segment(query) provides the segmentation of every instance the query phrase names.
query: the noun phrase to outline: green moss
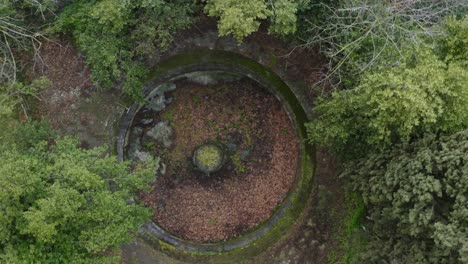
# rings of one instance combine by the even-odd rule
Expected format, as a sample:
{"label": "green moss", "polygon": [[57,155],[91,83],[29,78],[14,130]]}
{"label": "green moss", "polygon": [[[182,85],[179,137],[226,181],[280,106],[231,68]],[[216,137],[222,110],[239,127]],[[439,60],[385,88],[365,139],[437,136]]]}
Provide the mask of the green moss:
{"label": "green moss", "polygon": [[158,240],[159,248],[160,250],[165,251],[175,251],[176,249],[176,247],[161,240]]}
{"label": "green moss", "polygon": [[197,96],[194,95],[192,98],[192,99],[194,103],[197,107],[201,105],[201,99]]}
{"label": "green moss", "polygon": [[236,171],[239,173],[244,173],[246,170],[246,168],[244,167],[240,158],[240,153],[238,150],[231,158],[232,162],[235,167]]}
{"label": "green moss", "polygon": [[278,57],[274,54],[270,54],[270,61],[269,65],[272,69],[273,68],[278,65]]}
{"label": "green moss", "polygon": [[363,201],[360,195],[353,192],[348,194],[347,201],[347,207],[349,212],[348,216],[345,221],[346,225],[346,239],[344,243],[345,253],[343,259],[343,263],[349,264],[355,262],[355,258],[357,253],[365,246],[367,242],[366,237],[363,233],[361,228],[361,224],[365,214],[365,206]]}
{"label": "green moss", "polygon": [[348,264],[355,263],[356,254],[366,245],[366,238],[361,229],[361,223],[365,213],[365,206],[359,194],[347,191],[345,199],[346,201],[346,210],[347,212],[344,218],[339,222],[334,239],[340,241],[341,245],[337,249],[329,251],[328,258],[329,263],[339,263]]}
{"label": "green moss", "polygon": [[221,164],[223,159],[222,155],[222,151],[217,147],[214,145],[208,144],[210,145],[204,145],[198,148],[196,152],[195,153],[195,159],[197,162],[200,169],[210,171],[217,169]]}
{"label": "green moss", "polygon": [[350,235],[353,231],[361,226],[361,223],[365,213],[365,206],[363,201],[359,194],[355,193],[356,192],[352,192],[347,194],[347,208],[350,209],[350,212],[347,219],[346,224],[347,227],[346,232]]}
{"label": "green moss", "polygon": [[210,218],[209,223],[211,225],[215,225],[218,221],[218,219],[216,217],[211,219]]}
{"label": "green moss", "polygon": [[170,111],[166,111],[161,114],[163,115],[161,115],[163,119],[165,119],[171,123],[171,125],[174,121],[174,113],[171,109]]}

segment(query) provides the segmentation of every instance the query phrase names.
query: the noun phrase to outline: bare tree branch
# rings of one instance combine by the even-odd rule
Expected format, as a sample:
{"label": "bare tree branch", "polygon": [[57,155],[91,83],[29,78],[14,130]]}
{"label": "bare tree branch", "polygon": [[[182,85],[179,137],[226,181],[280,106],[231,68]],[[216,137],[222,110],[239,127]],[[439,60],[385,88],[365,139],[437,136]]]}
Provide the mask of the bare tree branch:
{"label": "bare tree branch", "polygon": [[[401,57],[402,51],[406,45],[419,45],[422,37],[434,38],[444,33],[433,26],[443,17],[459,11],[468,9],[468,1],[464,0],[392,0],[388,1],[374,0],[346,0],[339,6],[332,6],[322,3],[316,4],[315,8],[320,8],[329,14],[324,21],[315,22],[305,19],[309,26],[307,31],[309,38],[299,47],[318,47],[322,53],[329,58],[329,70],[318,83],[329,82],[336,86],[341,83],[343,73],[354,75],[358,75],[371,68],[382,60],[382,56],[390,51],[394,56],[389,64],[398,63]],[[355,60],[359,54],[359,65],[353,65],[353,72],[349,72],[349,67],[345,67],[351,60]]]}

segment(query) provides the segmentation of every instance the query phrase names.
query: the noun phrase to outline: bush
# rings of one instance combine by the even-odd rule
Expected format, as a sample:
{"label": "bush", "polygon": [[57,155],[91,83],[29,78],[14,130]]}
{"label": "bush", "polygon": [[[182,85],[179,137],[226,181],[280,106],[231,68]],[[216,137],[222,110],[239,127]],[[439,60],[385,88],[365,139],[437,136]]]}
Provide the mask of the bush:
{"label": "bush", "polygon": [[[356,88],[351,90],[335,91],[329,98],[320,98],[314,111],[319,115],[317,119],[307,125],[310,142],[332,147],[337,153],[356,155],[368,151],[383,149],[397,143],[408,142],[412,139],[417,138],[427,132],[440,133],[451,133],[468,127],[468,113],[465,109],[468,105],[468,76],[466,60],[461,59],[460,54],[454,54],[448,51],[465,52],[461,49],[438,48],[438,53],[424,46],[416,46],[407,49],[400,64],[391,68],[383,66],[376,70],[365,73]],[[445,43],[454,43],[455,38],[447,38]]]}
{"label": "bush", "polygon": [[164,1],[148,1],[144,0],[132,1],[108,0],[99,1],[91,0],[79,0],[66,7],[56,23],[56,31],[72,33],[78,47],[87,57],[87,63],[92,73],[92,78],[95,84],[103,88],[111,88],[121,77],[125,79],[123,86],[124,92],[136,100],[141,100],[141,89],[146,78],[147,72],[144,62],[145,57],[154,55],[159,51],[165,51],[173,40],[174,33],[191,25],[193,19],[192,15],[196,8],[192,1],[188,0]]}
{"label": "bush", "polygon": [[[78,140],[68,138],[51,141],[52,135],[43,124],[28,124],[15,131],[16,141],[28,143],[17,146],[14,142],[2,141],[0,148],[0,207],[0,263],[102,263],[115,260],[110,251],[131,239],[138,226],[150,217],[150,210],[132,201],[137,190],[149,188],[148,181],[153,180],[157,164],[157,159],[138,166],[129,174],[130,163],[119,163],[115,157],[106,155],[104,148],[84,150],[77,147]],[[31,143],[32,138],[49,140]]]}
{"label": "bush", "polygon": [[269,19],[270,24],[269,28],[269,32],[281,36],[287,35],[296,32],[296,22],[297,20],[296,13],[300,10],[307,7],[309,0],[276,0],[272,1],[258,0],[206,0],[205,12],[210,16],[216,16],[220,17],[218,24],[219,35],[223,36],[231,34],[240,42],[246,37],[252,33],[258,30],[262,20]]}
{"label": "bush", "polygon": [[438,138],[434,136],[428,136],[412,144],[405,144],[379,154],[370,154],[364,159],[355,162],[347,168],[344,175],[351,179],[351,184],[356,192],[361,193],[367,208],[368,230],[373,236],[366,249],[361,252],[357,263],[412,263],[416,264],[439,263],[466,263],[468,259],[467,243],[468,209],[468,129],[450,136]]}
{"label": "bush", "polygon": [[44,77],[42,77],[32,81],[30,84],[26,84],[18,82],[0,84],[0,121],[13,115],[15,109],[18,105],[22,105],[25,116],[28,117],[28,113],[26,112],[25,101],[24,99],[28,97],[35,97],[40,90],[48,88],[51,86],[51,81]]}
{"label": "bush", "polygon": [[465,15],[463,18],[458,19],[453,16],[447,18],[443,26],[443,30],[446,36],[438,39],[437,44],[438,53],[444,61],[451,62],[458,62],[462,63],[466,67],[468,67],[468,44],[467,46],[468,40],[467,38],[468,34],[468,16]]}

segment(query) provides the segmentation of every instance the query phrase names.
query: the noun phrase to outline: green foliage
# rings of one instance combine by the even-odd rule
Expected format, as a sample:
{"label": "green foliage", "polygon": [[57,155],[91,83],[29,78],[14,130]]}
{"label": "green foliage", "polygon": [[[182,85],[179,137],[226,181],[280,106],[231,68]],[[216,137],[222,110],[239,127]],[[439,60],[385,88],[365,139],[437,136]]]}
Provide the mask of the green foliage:
{"label": "green foliage", "polygon": [[[13,131],[16,136],[16,142],[25,142],[20,145],[10,142],[3,141],[0,150],[0,209],[0,262],[5,263],[101,263],[115,261],[109,251],[130,240],[135,229],[144,221],[150,217],[150,210],[131,201],[137,190],[150,188],[147,182],[153,180],[159,160],[152,160],[147,163],[138,165],[129,173],[130,163],[119,163],[115,157],[107,155],[105,148],[99,148],[84,150],[77,147],[78,140],[68,138],[51,141],[52,135],[42,124],[28,124]],[[32,139],[39,140],[33,144]],[[38,141],[42,139],[49,141]]]}
{"label": "green foliage", "polygon": [[270,25],[269,31],[274,34],[281,35],[293,34],[296,30],[296,14],[299,9],[307,5],[308,1],[286,0],[276,0],[272,1],[260,0],[206,0],[205,12],[210,16],[216,16],[220,17],[218,28],[219,34],[223,36],[231,34],[240,42],[246,37],[252,33],[258,30],[262,20],[269,19]]}
{"label": "green foliage", "polygon": [[395,143],[406,142],[427,132],[440,132],[449,133],[468,127],[468,113],[466,109],[468,105],[468,72],[461,62],[451,62],[447,64],[439,59],[431,50],[423,47],[417,47],[406,51],[404,63],[389,69],[366,73],[359,84],[355,89],[336,92],[329,98],[319,100],[315,110],[319,115],[317,119],[307,125],[309,137],[312,143],[317,143],[333,148],[338,152],[355,155],[362,151],[366,151],[385,148]]}
{"label": "green foliage", "polygon": [[[379,31],[369,31],[369,35],[350,31],[347,39],[339,41],[333,52],[339,50],[345,54],[331,53],[343,62],[344,80],[356,85],[354,89],[335,91],[330,96],[320,98],[315,109],[318,116],[314,122],[307,125],[310,141],[332,148],[337,153],[353,161],[344,172],[356,192],[362,194],[368,214],[365,223],[371,236],[351,242],[343,261],[353,263],[464,263],[468,261],[466,231],[468,210],[467,205],[467,183],[468,123],[468,74],[466,37],[467,17],[441,19],[438,15],[433,21],[442,20],[442,24],[429,29],[425,23],[419,30],[412,27],[402,27],[395,30],[405,29],[403,35],[387,35],[395,40],[392,47],[386,48],[379,43]],[[376,11],[371,4],[369,11],[362,6],[345,12],[360,12],[361,16]],[[347,24],[353,28],[367,25],[366,19],[350,16],[357,21]],[[369,36],[375,36],[370,43],[365,41]],[[433,39],[427,37],[434,37],[435,32],[441,35]],[[381,49],[380,58],[374,56]],[[413,36],[410,42],[404,36]],[[436,135],[424,137],[428,132]],[[428,30],[421,34],[420,29]],[[428,1],[416,1],[424,4]],[[406,20],[406,26],[412,24]],[[355,239],[353,234],[348,239]],[[458,133],[449,137],[443,136]],[[385,20],[378,20],[385,24]]]}
{"label": "green foliage", "polygon": [[368,229],[373,236],[366,248],[361,252],[357,263],[380,263],[384,262],[393,263],[466,263],[468,259],[467,243],[468,209],[468,129],[439,139],[434,136],[428,136],[412,144],[405,144],[379,154],[370,154],[364,159],[355,162],[348,167],[344,175],[351,179],[351,183],[355,191],[361,194],[367,207],[369,223]]}
{"label": "green foliage", "polygon": [[0,84],[0,118],[10,115],[14,112],[15,107],[22,103],[23,99],[26,97],[35,97],[38,92],[51,86],[51,81],[44,77],[42,77],[33,81],[28,85],[21,83],[17,82],[11,83],[7,83],[3,85]]}
{"label": "green foliage", "polygon": [[13,142],[18,151],[26,151],[34,147],[37,143],[42,141],[51,142],[56,138],[57,134],[52,129],[49,123],[44,121],[31,121],[14,126],[10,127],[14,132],[9,131],[10,139],[6,139],[1,142]]}
{"label": "green foliage", "polygon": [[444,60],[449,62],[456,61],[460,62],[466,67],[468,67],[468,16],[464,16],[463,18],[459,19],[455,17],[451,16],[446,19],[443,29],[446,33],[446,37],[438,39],[438,48]]}
{"label": "green foliage", "polygon": [[340,245],[336,248],[331,249],[328,253],[328,263],[344,263],[348,264],[354,262],[358,253],[359,253],[366,244],[366,237],[363,233],[362,227],[363,220],[365,216],[366,210],[365,206],[360,194],[351,191],[346,188],[345,193],[345,213],[340,220],[336,228],[337,230],[333,232],[332,239],[340,242]]}
{"label": "green foliage", "polygon": [[186,0],[166,1],[162,0],[156,1],[141,0],[135,1],[107,0],[100,1],[90,0],[79,0],[66,7],[56,23],[56,30],[63,32],[68,32],[72,33],[79,48],[87,57],[87,63],[92,73],[92,79],[99,87],[108,88],[113,86],[120,78],[124,76],[123,91],[136,100],[141,100],[141,91],[147,72],[143,62],[145,57],[157,54],[157,52],[166,50],[173,40],[173,36],[176,31],[186,28],[193,22],[192,14],[196,8],[192,1]]}
{"label": "green foliage", "polygon": [[236,39],[240,41],[245,37],[258,30],[260,23],[259,19],[265,19],[268,17],[269,13],[267,6],[263,0],[256,0],[252,1],[248,0],[243,0],[239,1],[233,0],[212,0],[207,2],[205,10],[209,16],[220,16],[220,19],[218,27],[219,33],[222,36],[232,34]]}

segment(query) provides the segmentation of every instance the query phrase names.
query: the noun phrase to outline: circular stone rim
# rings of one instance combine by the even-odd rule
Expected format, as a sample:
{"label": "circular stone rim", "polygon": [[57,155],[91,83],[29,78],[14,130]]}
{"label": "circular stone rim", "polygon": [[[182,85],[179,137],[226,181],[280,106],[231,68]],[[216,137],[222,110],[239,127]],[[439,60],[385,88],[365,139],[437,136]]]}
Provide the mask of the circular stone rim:
{"label": "circular stone rim", "polygon": [[[313,180],[315,157],[315,147],[306,143],[306,131],[305,124],[309,119],[301,104],[293,91],[276,73],[255,61],[233,52],[217,50],[196,49],[175,55],[159,63],[152,70],[142,93],[147,97],[162,84],[169,82],[189,73],[215,71],[236,74],[250,79],[257,82],[280,100],[293,124],[294,129],[299,140],[299,154],[294,181],[284,199],[268,219],[253,229],[237,237],[222,241],[207,243],[200,243],[183,239],[170,233],[151,221],[142,226],[139,233],[145,240],[157,248],[180,259],[188,259],[209,257],[219,258],[223,261],[230,261],[256,255],[284,236],[299,217],[308,200],[310,192],[313,186]],[[117,151],[119,160],[124,161],[124,152],[133,120],[136,114],[144,105],[134,104],[128,108],[121,119],[117,137]]]}
{"label": "circular stone rim", "polygon": [[[225,159],[223,150],[218,145],[211,143],[206,143],[199,146],[194,150],[192,160],[194,164],[198,169],[207,174],[214,173],[218,171],[223,167]],[[204,164],[200,161],[197,154],[198,154],[201,149],[206,148],[208,148],[211,147],[215,149],[218,154],[219,160],[220,161],[216,163],[218,164],[212,168],[210,168]]]}

